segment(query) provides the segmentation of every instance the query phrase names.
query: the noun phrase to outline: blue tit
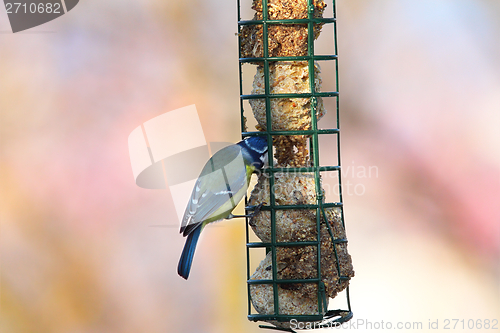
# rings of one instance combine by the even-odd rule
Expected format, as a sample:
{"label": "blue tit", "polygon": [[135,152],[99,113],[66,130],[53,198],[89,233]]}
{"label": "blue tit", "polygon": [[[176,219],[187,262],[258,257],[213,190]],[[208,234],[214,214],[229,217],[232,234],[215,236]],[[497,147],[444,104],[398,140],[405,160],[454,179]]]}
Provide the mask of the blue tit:
{"label": "blue tit", "polygon": [[178,266],[178,274],[185,279],[188,278],[196,246],[200,233],[207,224],[213,222],[234,217],[231,213],[245,195],[253,172],[263,168],[267,160],[268,143],[266,137],[261,136],[247,138],[233,145],[228,146],[220,150],[209,159],[196,182],[182,220],[180,231],[187,238]]}

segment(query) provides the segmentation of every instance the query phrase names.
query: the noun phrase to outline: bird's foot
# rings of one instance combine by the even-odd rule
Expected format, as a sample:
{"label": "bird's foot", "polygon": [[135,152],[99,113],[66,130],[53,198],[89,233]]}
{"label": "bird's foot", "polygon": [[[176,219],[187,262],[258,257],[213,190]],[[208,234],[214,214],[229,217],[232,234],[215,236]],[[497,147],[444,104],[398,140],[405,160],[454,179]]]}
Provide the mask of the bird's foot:
{"label": "bird's foot", "polygon": [[265,202],[262,203],[256,206],[249,206],[245,207],[246,210],[253,211],[251,214],[243,215],[236,215],[230,214],[227,218],[227,219],[238,218],[252,218],[258,214],[263,206],[264,206]]}
{"label": "bird's foot", "polygon": [[261,208],[267,203],[263,202],[256,206],[248,206],[244,208],[247,210],[253,211],[253,213],[247,215],[247,216],[252,217],[256,216],[261,210]]}

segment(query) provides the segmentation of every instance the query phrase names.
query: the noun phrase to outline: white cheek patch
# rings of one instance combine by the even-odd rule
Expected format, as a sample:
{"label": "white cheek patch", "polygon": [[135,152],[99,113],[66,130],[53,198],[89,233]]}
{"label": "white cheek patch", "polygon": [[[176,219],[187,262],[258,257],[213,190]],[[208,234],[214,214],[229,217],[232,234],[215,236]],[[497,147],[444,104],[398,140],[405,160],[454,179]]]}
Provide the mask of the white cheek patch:
{"label": "white cheek patch", "polygon": [[268,161],[268,155],[266,154],[264,154],[261,156],[260,157],[261,162],[265,165],[267,165]]}

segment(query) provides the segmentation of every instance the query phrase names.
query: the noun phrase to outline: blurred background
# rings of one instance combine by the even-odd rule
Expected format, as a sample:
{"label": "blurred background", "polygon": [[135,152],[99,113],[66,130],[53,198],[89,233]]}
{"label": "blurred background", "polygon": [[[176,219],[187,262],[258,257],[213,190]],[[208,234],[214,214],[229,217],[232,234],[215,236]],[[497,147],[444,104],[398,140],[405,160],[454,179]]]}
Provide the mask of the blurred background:
{"label": "blurred background", "polygon": [[[57,20],[24,32],[12,34],[4,8],[0,10],[1,235],[1,332],[263,332],[247,318],[244,224],[240,221],[223,221],[204,230],[188,282],[177,276],[176,267],[185,240],[178,232],[173,202],[168,190],[146,190],[134,185],[126,138],[133,129],[155,116],[195,103],[208,141],[236,142],[240,139],[236,1],[86,0]],[[500,2],[496,0],[411,1],[407,0],[337,0],[338,24],[343,181],[353,187],[344,189],[345,217],[350,250],[356,274],[351,283],[351,301],[355,319],[373,322],[423,322],[423,332],[437,319],[441,331],[447,319],[500,320]],[[336,73],[323,67],[325,85]],[[319,38],[326,50],[334,42],[330,38]],[[472,331],[458,327],[453,331]]]}

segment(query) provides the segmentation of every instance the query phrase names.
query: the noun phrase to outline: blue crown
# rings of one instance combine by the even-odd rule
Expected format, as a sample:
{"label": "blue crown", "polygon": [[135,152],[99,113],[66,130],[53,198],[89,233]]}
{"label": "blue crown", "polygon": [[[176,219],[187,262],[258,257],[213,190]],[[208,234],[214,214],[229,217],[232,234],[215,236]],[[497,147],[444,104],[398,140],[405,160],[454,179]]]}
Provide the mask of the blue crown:
{"label": "blue crown", "polygon": [[238,143],[242,148],[245,154],[250,156],[246,157],[250,159],[249,163],[253,164],[257,169],[261,169],[264,165],[265,154],[266,154],[268,149],[267,136],[257,136],[253,137],[249,137],[243,140]]}

